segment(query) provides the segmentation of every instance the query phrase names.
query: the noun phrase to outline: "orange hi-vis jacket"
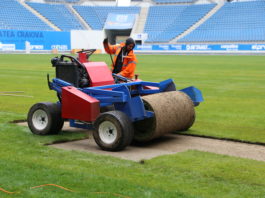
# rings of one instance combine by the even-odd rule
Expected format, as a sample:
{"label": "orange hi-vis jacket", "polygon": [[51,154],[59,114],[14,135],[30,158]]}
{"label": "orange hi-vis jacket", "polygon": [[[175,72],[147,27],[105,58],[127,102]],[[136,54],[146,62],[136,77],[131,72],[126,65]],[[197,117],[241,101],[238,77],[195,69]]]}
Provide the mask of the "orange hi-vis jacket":
{"label": "orange hi-vis jacket", "polygon": [[[137,60],[135,55],[132,49],[128,54],[127,56],[123,57],[123,63],[122,68],[120,73],[117,74],[121,75],[124,76],[124,77],[132,79],[134,76],[134,74],[136,66]],[[104,44],[105,51],[110,54],[114,54],[114,60],[113,58],[114,65],[112,63],[112,72],[116,63],[117,58],[123,46],[124,48],[125,44],[126,43],[120,43],[122,44],[114,45]]]}

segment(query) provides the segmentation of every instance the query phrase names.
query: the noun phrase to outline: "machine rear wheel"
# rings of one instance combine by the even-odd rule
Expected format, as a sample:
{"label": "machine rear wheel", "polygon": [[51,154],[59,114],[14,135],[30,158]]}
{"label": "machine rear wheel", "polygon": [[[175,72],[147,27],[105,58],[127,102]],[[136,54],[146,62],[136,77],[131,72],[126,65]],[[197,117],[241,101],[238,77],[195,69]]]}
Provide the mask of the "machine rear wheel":
{"label": "machine rear wheel", "polygon": [[95,141],[101,149],[109,151],[118,151],[122,150],[131,143],[133,138],[134,132],[132,124],[127,115],[122,112],[118,111],[110,111],[108,112],[102,113],[97,119],[94,124],[95,128],[95,130],[93,134]]}
{"label": "machine rear wheel", "polygon": [[30,109],[28,113],[27,119],[28,125],[33,134],[41,135],[56,134],[62,129],[64,122],[63,118],[61,116],[61,110],[60,106],[55,103],[35,103]]}

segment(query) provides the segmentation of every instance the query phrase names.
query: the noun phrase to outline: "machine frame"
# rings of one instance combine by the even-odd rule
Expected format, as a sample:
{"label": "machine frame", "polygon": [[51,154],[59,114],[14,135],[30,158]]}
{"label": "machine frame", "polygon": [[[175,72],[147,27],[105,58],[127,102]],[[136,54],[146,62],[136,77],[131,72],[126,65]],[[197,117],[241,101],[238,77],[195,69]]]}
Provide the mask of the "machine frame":
{"label": "machine frame", "polygon": [[[56,69],[56,77],[51,80],[47,74],[48,88],[56,92],[59,100],[55,103],[38,103],[32,106],[28,114],[28,125],[32,132],[39,135],[56,134],[62,129],[64,120],[69,120],[70,126],[75,128],[94,129],[93,135],[96,142],[103,150],[114,151],[118,151],[123,149],[130,144],[133,139],[134,133],[132,123],[154,117],[154,112],[147,109],[141,97],[143,96],[165,92],[176,91],[176,87],[172,79],[168,79],[161,82],[152,82],[142,81],[138,79],[133,80],[125,78],[116,74],[112,74],[107,65],[103,62],[91,62],[88,60],[95,50],[79,50],[77,58],[71,56],[63,55],[60,58],[56,57],[52,59],[52,64]],[[188,95],[192,101],[194,106],[198,106],[203,100],[201,92],[197,87],[192,86],[184,89],[178,90]],[[82,76],[76,76],[82,74]]]}

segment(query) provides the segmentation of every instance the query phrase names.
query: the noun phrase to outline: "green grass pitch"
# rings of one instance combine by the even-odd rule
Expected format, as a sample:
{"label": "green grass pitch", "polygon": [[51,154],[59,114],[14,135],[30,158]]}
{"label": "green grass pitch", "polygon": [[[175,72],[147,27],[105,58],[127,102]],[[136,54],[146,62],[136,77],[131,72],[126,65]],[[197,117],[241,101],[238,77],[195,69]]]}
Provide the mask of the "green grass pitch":
{"label": "green grass pitch", "polygon": [[[173,155],[163,156],[148,160],[144,164],[76,151],[66,151],[48,147],[42,145],[56,141],[84,138],[84,133],[63,132],[54,136],[37,136],[32,134],[27,127],[18,126],[8,122],[15,120],[26,119],[28,109],[35,103],[46,101],[55,102],[57,99],[54,91],[48,90],[46,76],[47,72],[54,78],[54,70],[49,60],[56,55],[18,55],[0,54],[0,61],[0,168],[0,197],[87,197],[119,197],[142,198],[181,197],[185,198],[198,197],[265,197],[264,162],[237,158],[197,151],[189,151]],[[136,72],[141,80],[158,82],[169,78],[173,79],[178,89],[194,85],[202,91],[205,101],[196,108],[196,120],[194,125],[185,133],[254,142],[265,143],[265,56],[242,56],[156,55],[137,55],[138,61]],[[74,190],[74,193],[52,186],[47,186],[33,189],[29,187],[52,183]],[[110,64],[110,58],[106,55],[92,55],[91,61],[104,61]],[[3,95],[3,92],[9,92],[18,91],[29,97]],[[17,193],[9,194],[1,189]]]}
{"label": "green grass pitch", "polygon": [[[196,111],[197,117],[195,123],[191,129],[185,133],[235,139],[254,142],[265,142],[265,56],[192,56],[164,55],[138,55],[138,63],[136,72],[142,80],[157,82],[162,81],[169,78],[173,79],[178,89],[184,88],[190,86],[195,86],[201,90],[205,100],[200,106],[196,107]],[[33,98],[13,97],[1,96],[0,101],[1,111],[19,113],[18,118],[24,119],[28,110],[33,103],[44,101],[56,101],[55,92],[48,90],[46,76],[48,72],[52,78],[55,74],[55,69],[51,66],[50,59],[56,55],[0,55],[0,60],[1,91],[23,91],[25,95],[33,96]],[[91,61],[104,61],[110,64],[110,58],[106,55],[92,55]]]}

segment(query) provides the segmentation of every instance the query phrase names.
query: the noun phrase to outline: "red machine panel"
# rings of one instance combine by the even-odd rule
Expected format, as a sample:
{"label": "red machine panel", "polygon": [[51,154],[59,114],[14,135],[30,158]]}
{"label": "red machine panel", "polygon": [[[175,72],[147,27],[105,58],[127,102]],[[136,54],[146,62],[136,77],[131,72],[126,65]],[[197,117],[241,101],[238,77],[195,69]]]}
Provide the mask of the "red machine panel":
{"label": "red machine panel", "polygon": [[83,52],[79,52],[78,55],[79,61],[82,63],[88,62],[87,55],[87,53]]}
{"label": "red machine panel", "polygon": [[114,84],[114,80],[112,76],[112,74],[110,70],[106,64],[107,63],[101,62],[87,62],[82,64],[86,65],[85,66],[89,75],[91,82],[91,87],[108,85],[113,84]]}
{"label": "red machine panel", "polygon": [[62,87],[62,116],[63,118],[79,120],[86,121],[95,121],[97,117],[100,113],[100,108],[99,101],[96,99],[80,91],[77,88],[70,86],[66,87]]}

